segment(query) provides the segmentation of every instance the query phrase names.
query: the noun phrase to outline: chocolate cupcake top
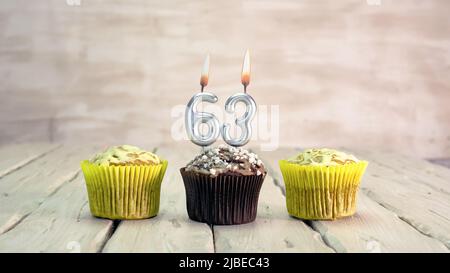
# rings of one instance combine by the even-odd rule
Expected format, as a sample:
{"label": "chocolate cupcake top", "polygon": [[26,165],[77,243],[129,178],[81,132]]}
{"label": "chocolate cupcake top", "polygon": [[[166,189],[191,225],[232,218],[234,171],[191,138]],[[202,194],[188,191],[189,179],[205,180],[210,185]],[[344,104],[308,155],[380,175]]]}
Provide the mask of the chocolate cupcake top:
{"label": "chocolate cupcake top", "polygon": [[150,152],[146,151],[134,146],[128,145],[117,146],[111,147],[101,153],[95,155],[90,161],[91,163],[100,165],[101,166],[114,166],[137,165],[157,165],[161,163],[160,158],[156,155]]}
{"label": "chocolate cupcake top", "polygon": [[242,148],[233,147],[224,145],[220,145],[215,148],[208,148],[186,165],[185,171],[191,171],[216,177],[220,174],[231,175],[262,175],[266,173],[266,171],[263,163],[256,154],[250,152]]}
{"label": "chocolate cupcake top", "polygon": [[323,148],[321,149],[308,149],[302,152],[296,156],[292,158],[288,159],[289,162],[301,165],[324,166],[334,166],[343,165],[351,163],[356,163],[360,161],[353,155],[342,152],[332,149]]}

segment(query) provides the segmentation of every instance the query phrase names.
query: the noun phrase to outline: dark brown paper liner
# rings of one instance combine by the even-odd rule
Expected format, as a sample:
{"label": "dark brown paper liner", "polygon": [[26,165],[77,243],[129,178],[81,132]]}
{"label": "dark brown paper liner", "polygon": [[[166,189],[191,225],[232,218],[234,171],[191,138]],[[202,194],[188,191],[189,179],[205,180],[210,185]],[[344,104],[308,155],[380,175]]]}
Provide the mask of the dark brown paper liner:
{"label": "dark brown paper liner", "polygon": [[185,185],[186,195],[187,211],[190,219],[197,221],[215,225],[234,225],[248,223],[256,220],[258,200],[261,187],[266,174],[260,175],[241,176],[235,175],[220,175],[216,177],[211,177],[208,175],[191,172],[186,172],[183,167],[180,171]]}

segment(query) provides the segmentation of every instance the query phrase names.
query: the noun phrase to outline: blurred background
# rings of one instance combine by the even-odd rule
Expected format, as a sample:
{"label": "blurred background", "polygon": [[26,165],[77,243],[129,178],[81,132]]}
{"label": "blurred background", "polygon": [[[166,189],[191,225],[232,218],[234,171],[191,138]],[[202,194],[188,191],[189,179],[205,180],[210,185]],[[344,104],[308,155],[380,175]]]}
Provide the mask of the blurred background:
{"label": "blurred background", "polygon": [[241,90],[240,71],[245,50],[251,49],[252,75],[249,91],[259,105],[279,105],[279,146],[362,148],[393,151],[418,157],[433,158],[450,157],[450,1],[376,0],[330,0],[164,1],[132,0],[122,1],[72,0],[35,1],[21,0],[1,0],[0,9],[0,145],[34,141],[73,143],[130,144],[146,146],[156,143],[172,143],[171,128],[174,121],[171,112],[174,106],[187,103],[191,96],[199,90],[199,77],[205,54],[211,53],[211,71],[208,89],[218,95],[222,103],[232,94]]}

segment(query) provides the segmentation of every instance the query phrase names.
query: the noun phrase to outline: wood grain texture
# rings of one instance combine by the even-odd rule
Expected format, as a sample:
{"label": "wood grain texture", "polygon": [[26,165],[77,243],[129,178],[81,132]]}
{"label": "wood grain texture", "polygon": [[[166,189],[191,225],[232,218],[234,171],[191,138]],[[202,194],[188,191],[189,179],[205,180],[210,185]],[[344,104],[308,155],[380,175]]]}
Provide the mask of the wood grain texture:
{"label": "wood grain texture", "polygon": [[269,174],[263,184],[258,205],[258,214],[256,220],[252,223],[235,226],[214,226],[215,248],[217,252],[334,252],[322,240],[319,234],[302,222],[288,216],[285,206],[285,200],[279,188],[275,186]]}
{"label": "wood grain texture", "polygon": [[421,159],[390,152],[381,152],[367,151],[362,154],[376,158],[377,164],[387,168],[395,169],[397,173],[409,177],[412,182],[424,183],[431,187],[433,187],[438,191],[445,192],[450,194],[450,169],[440,165]]}
{"label": "wood grain texture", "polygon": [[9,145],[0,147],[0,178],[20,168],[42,156],[49,152],[58,147],[59,146],[55,144],[43,143],[22,143],[24,144]]}
{"label": "wood grain texture", "polygon": [[[448,250],[439,238],[432,238],[419,232],[413,224],[405,220],[401,215],[397,215],[393,209],[392,211],[390,206],[385,207],[370,199],[366,194],[365,186],[374,172],[378,176],[382,170],[374,170],[374,163],[371,157],[358,156],[370,161],[367,173],[363,176],[362,186],[363,190],[359,194],[357,209],[357,214],[352,217],[341,219],[337,221],[307,221],[311,226],[320,233],[325,241],[338,252],[447,252]],[[277,178],[279,187],[284,188],[283,178],[278,167],[273,165],[280,159],[284,159],[296,154],[301,149],[289,148],[283,148],[272,152],[260,152],[263,161],[269,163],[270,169]],[[374,188],[390,188],[392,192],[396,192],[396,199],[414,206],[420,206],[422,201],[415,200],[408,197],[410,189],[406,187],[391,188],[391,181],[391,176],[383,176],[383,179],[378,180]],[[393,165],[392,168],[397,169],[399,165]],[[424,162],[425,165],[430,163]],[[428,166],[432,168],[435,166]]]}
{"label": "wood grain texture", "polygon": [[194,149],[194,145],[183,147],[173,145],[168,147],[158,147],[157,154],[168,160],[169,164],[162,186],[160,209],[159,214],[155,217],[150,219],[134,221],[122,221],[111,238],[105,246],[104,252],[214,252],[214,248],[213,235],[210,227],[206,224],[195,222],[189,219],[186,210],[185,192],[183,182],[178,169],[182,167],[198,153],[198,149]]}
{"label": "wood grain texture", "polygon": [[[283,195],[283,181],[277,164],[278,160],[295,154],[299,149],[285,147],[273,152],[256,151],[270,170],[261,190],[257,219],[253,223],[235,226],[215,226],[211,229],[208,225],[189,220],[186,212],[184,187],[178,170],[200,151],[194,145],[184,146],[169,145],[160,147],[156,153],[169,160],[169,167],[162,186],[160,214],[152,219],[133,221],[113,221],[91,217],[84,180],[79,170],[80,160],[90,157],[98,148],[94,147],[66,146],[54,148],[50,144],[51,150],[0,178],[0,252],[228,252],[429,252],[449,252],[449,203],[448,170],[425,161],[413,159],[392,153],[356,152],[358,157],[369,160],[370,164],[364,177],[359,195],[357,215],[335,221],[303,221],[288,216]],[[0,158],[10,155],[12,161],[15,154],[12,149],[0,148]],[[27,144],[25,151],[38,151],[41,144]],[[5,164],[6,168],[12,164]]]}
{"label": "wood grain texture", "polygon": [[79,173],[75,179],[64,184],[60,190],[53,195],[46,198],[40,206],[10,231],[0,235],[0,251],[11,252],[96,252],[100,250],[108,239],[114,223],[110,220],[95,218],[90,214],[84,178]]}
{"label": "wood grain texture", "polygon": [[420,159],[416,159],[409,156],[394,155],[388,159],[390,160],[392,158],[394,162],[397,161],[402,167],[400,171],[404,169],[413,176],[420,177],[420,181],[425,184],[436,189],[438,191],[450,194],[450,168],[435,163]]}
{"label": "wood grain texture", "polygon": [[0,235],[12,228],[40,206],[48,197],[54,194],[66,183],[72,180],[80,171],[80,161],[89,157],[94,152],[94,148],[81,148],[77,146],[63,146],[30,163],[24,168],[16,171],[0,179]]}
{"label": "wood grain texture", "polygon": [[[390,155],[376,154],[372,154],[368,153],[365,157],[371,162],[367,171],[362,188],[363,192],[377,202],[395,213],[403,220],[407,222],[421,232],[439,240],[450,249],[450,194],[449,187],[450,175],[447,176],[447,169],[440,166],[432,166],[430,162],[423,161],[421,162],[413,159],[409,160],[404,158]],[[434,174],[433,170],[440,170]]]}
{"label": "wood grain texture", "polygon": [[443,243],[436,239],[427,236],[419,232],[409,224],[403,221],[394,213],[384,208],[360,191],[358,198],[357,209],[357,213],[353,216],[335,221],[310,221],[311,226],[320,233],[326,242],[338,252],[363,252],[372,253],[395,252],[450,252]]}

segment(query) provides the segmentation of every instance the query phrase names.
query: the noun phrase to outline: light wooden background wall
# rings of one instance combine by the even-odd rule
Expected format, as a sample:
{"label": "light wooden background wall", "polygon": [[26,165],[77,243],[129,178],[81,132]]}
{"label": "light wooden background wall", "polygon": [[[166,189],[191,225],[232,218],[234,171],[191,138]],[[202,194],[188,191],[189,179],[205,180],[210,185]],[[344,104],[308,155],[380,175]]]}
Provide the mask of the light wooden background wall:
{"label": "light wooden background wall", "polygon": [[173,121],[170,112],[174,105],[185,104],[198,88],[199,73],[206,52],[212,53],[210,87],[223,101],[231,94],[240,89],[239,76],[243,54],[247,47],[252,51],[252,82],[249,89],[259,105],[280,104],[280,145],[348,147],[387,150],[423,157],[444,157],[450,155],[450,1],[380,0],[365,0],[195,1],[152,1],[140,0],[112,1],[82,0],[77,7],[77,0],[30,1],[26,0],[1,0],[0,9],[0,144],[30,141],[127,143],[145,146],[155,142],[171,143],[170,129]]}

